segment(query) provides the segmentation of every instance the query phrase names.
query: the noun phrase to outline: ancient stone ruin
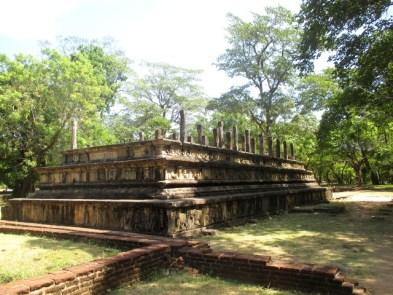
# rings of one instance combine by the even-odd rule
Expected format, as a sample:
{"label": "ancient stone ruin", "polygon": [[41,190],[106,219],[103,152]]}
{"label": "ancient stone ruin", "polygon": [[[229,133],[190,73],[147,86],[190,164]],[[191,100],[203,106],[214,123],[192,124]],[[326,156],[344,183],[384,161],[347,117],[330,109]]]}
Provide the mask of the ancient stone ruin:
{"label": "ancient stone ruin", "polygon": [[113,229],[144,233],[151,233],[170,236],[187,235],[206,227],[230,224],[257,216],[284,212],[297,205],[325,202],[330,192],[317,184],[311,171],[306,170],[303,163],[295,160],[293,145],[260,135],[256,138],[252,137],[249,130],[240,136],[236,127],[224,133],[224,127],[221,121],[213,131],[213,142],[209,145],[208,138],[201,126],[197,126],[196,139],[186,134],[184,113],[181,112],[180,136],[174,134],[169,138],[164,138],[160,130],[156,131],[154,139],[146,140],[141,132],[139,141],[119,144],[76,149],[74,138],[73,149],[64,152],[64,164],[60,166],[36,168],[39,175],[39,189],[27,198],[12,199],[2,213],[3,219],[19,221]]}

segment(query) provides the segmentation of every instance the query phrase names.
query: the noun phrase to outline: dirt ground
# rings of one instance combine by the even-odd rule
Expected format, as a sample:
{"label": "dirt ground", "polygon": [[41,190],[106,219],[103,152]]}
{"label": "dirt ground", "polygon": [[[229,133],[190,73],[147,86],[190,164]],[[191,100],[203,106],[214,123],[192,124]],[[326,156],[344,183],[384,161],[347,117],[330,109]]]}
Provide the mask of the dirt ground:
{"label": "dirt ground", "polygon": [[375,295],[393,295],[393,250],[392,246],[393,238],[393,220],[392,216],[393,206],[393,192],[383,191],[361,190],[362,191],[339,192],[333,194],[334,201],[353,204],[353,210],[348,212],[355,219],[380,223],[380,227],[387,227],[387,234],[383,236],[378,240],[374,241],[373,252],[369,254],[373,256],[374,263],[370,264],[373,269],[374,276],[359,279],[360,283],[365,286]]}
{"label": "dirt ground", "polygon": [[[393,190],[378,190],[360,190],[335,193],[331,204],[323,204],[309,208],[299,208],[298,212],[285,215],[276,215],[265,218],[256,219],[248,224],[220,229],[216,235],[199,237],[211,244],[214,249],[225,251],[236,251],[253,254],[270,255],[276,260],[281,260],[299,263],[311,263],[323,265],[330,265],[339,267],[347,277],[359,281],[360,285],[367,288],[372,295],[393,295]],[[334,211],[340,208],[339,212]]]}

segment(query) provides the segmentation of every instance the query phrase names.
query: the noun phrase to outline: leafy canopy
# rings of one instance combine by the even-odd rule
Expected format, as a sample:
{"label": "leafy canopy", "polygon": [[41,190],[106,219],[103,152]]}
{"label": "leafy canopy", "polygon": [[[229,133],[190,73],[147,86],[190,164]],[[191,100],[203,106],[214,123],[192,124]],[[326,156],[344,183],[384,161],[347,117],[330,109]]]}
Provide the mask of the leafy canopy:
{"label": "leafy canopy", "polygon": [[228,39],[230,47],[218,58],[217,67],[226,72],[229,76],[238,78],[243,82],[241,86],[234,87],[210,105],[210,109],[224,109],[237,112],[245,112],[261,129],[270,135],[272,126],[280,116],[284,117],[290,114],[294,106],[294,100],[289,96],[288,88],[291,84],[295,74],[293,65],[296,46],[299,36],[299,32],[295,25],[295,19],[291,12],[282,7],[268,7],[263,15],[255,14],[252,22],[246,22],[233,15],[229,15]]}

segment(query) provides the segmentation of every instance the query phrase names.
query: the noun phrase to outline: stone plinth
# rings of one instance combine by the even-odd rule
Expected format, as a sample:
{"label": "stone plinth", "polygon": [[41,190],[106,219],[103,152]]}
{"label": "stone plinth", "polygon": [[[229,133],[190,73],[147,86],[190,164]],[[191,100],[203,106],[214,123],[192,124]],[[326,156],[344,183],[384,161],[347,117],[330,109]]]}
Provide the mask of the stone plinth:
{"label": "stone plinth", "polygon": [[[159,138],[154,140],[72,150],[64,152],[64,164],[56,167],[43,167],[35,169],[39,176],[39,190],[25,199],[13,199],[3,210],[2,218],[11,220],[104,228],[174,236],[192,233],[204,227],[230,223],[241,219],[285,211],[296,205],[307,204],[326,201],[327,191],[317,185],[311,171],[304,169],[304,164],[296,160],[278,158],[258,153],[254,149],[250,152],[214,147],[175,140]],[[235,145],[231,145],[224,145],[230,148]]]}

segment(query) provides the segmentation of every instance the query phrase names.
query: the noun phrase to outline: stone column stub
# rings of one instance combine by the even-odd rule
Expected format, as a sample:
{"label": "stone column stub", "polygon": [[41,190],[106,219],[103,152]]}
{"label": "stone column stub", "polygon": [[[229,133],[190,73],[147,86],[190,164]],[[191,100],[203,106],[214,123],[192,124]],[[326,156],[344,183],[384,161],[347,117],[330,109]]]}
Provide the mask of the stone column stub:
{"label": "stone column stub", "polygon": [[217,128],[213,128],[213,146],[218,147],[219,145],[218,131]]}
{"label": "stone column stub", "polygon": [[293,143],[290,143],[290,158],[291,160],[295,160],[294,150],[294,146]]}
{"label": "stone column stub", "polygon": [[273,154],[273,139],[270,135],[268,138],[268,155],[271,157],[275,156]]}
{"label": "stone column stub", "polygon": [[251,149],[251,153],[255,154],[256,152],[256,141],[254,137],[253,136],[250,140]]}
{"label": "stone column stub", "polygon": [[188,137],[187,135],[187,142],[189,143],[193,143],[193,138],[190,134]]}
{"label": "stone column stub", "polygon": [[162,139],[162,133],[161,129],[156,129],[155,132],[155,138],[156,140],[161,139]]}
{"label": "stone column stub", "polygon": [[73,118],[72,120],[71,137],[71,149],[77,149],[77,136],[78,126],[78,122],[76,118]]}
{"label": "stone column stub", "polygon": [[233,129],[233,150],[237,151],[239,150],[238,143],[238,130],[237,126],[234,126]]}
{"label": "stone column stub", "polygon": [[259,151],[260,155],[262,155],[263,156],[265,152],[264,142],[264,138],[263,134],[259,134]]}
{"label": "stone column stub", "polygon": [[218,134],[218,146],[221,148],[225,147],[224,146],[224,125],[222,121],[219,121],[218,124],[217,128]]}
{"label": "stone column stub", "polygon": [[247,152],[251,152],[251,148],[250,135],[250,130],[248,129],[246,129],[245,132],[246,149],[245,151]]}
{"label": "stone column stub", "polygon": [[242,134],[241,136],[240,134],[241,149],[242,151],[246,151],[246,139],[244,134]]}
{"label": "stone column stub", "polygon": [[225,143],[225,147],[226,149],[230,149],[231,151],[232,147],[232,133],[231,131],[227,131],[226,133],[225,140],[226,138]]}
{"label": "stone column stub", "polygon": [[205,146],[209,145],[208,141],[208,137],[206,135],[202,135],[201,138],[201,144],[203,145],[207,145]]}
{"label": "stone column stub", "polygon": [[288,158],[288,154],[287,143],[284,139],[283,144],[283,157],[286,161]]}
{"label": "stone column stub", "polygon": [[274,155],[278,158],[282,157],[281,156],[281,144],[279,139],[276,139],[276,155]]}
{"label": "stone column stub", "polygon": [[145,140],[144,135],[144,133],[143,132],[139,132],[139,141],[144,141]]}
{"label": "stone column stub", "polygon": [[197,130],[197,142],[198,144],[202,144],[202,140],[203,128],[201,124],[197,124],[196,126]]}
{"label": "stone column stub", "polygon": [[183,144],[185,142],[186,138],[186,121],[185,114],[184,110],[180,110],[179,115],[180,113],[180,140]]}

